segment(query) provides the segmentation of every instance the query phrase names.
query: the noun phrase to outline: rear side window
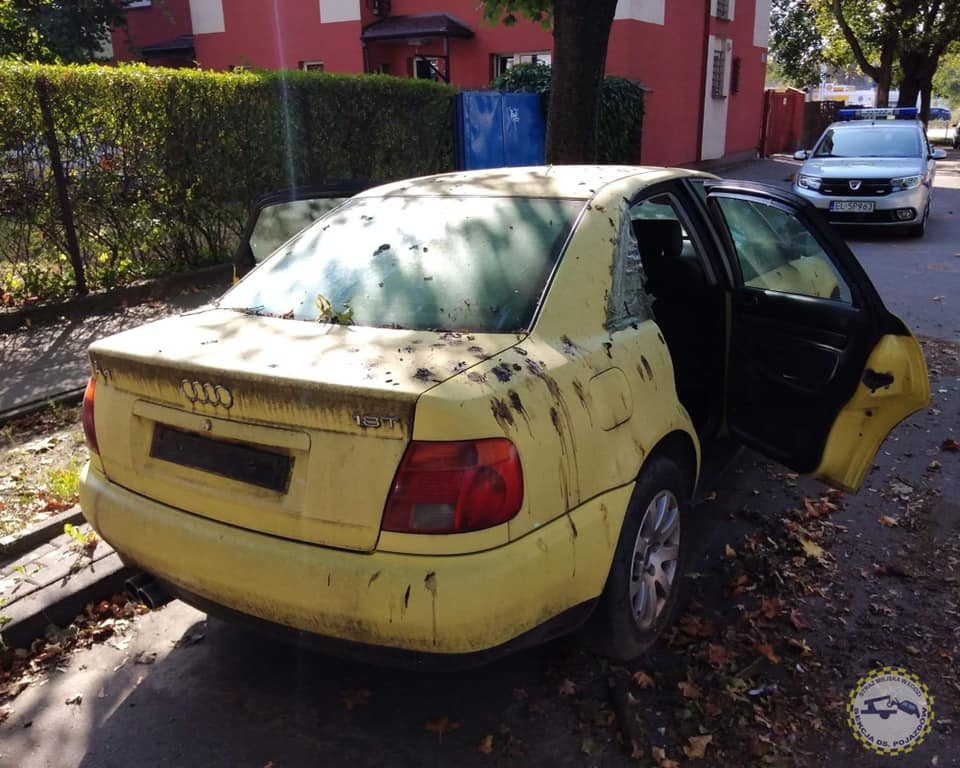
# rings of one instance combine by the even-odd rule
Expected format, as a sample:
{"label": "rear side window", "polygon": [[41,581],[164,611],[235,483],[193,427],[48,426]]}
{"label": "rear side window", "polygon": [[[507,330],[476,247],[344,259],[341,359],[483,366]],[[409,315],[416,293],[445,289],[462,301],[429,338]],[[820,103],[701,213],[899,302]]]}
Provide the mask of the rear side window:
{"label": "rear side window", "polygon": [[418,197],[392,196],[356,198],[308,228],[222,297],[220,305],[247,312],[294,319],[390,328],[488,332],[521,332],[528,329],[583,201],[518,197]]}

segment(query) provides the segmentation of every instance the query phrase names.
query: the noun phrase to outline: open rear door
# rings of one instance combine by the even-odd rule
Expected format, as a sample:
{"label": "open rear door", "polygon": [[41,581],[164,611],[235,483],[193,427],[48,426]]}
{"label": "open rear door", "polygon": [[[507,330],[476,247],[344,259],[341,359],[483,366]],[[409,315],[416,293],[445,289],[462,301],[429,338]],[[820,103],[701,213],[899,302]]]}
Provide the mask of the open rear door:
{"label": "open rear door", "polygon": [[251,208],[234,261],[234,280],[238,280],[292,237],[354,195],[373,185],[365,182],[344,182],[336,185],[316,185],[293,187],[272,192],[258,198]]}
{"label": "open rear door", "polygon": [[727,419],[730,430],[741,442],[797,471],[811,474],[844,489],[855,490],[860,486],[881,443],[898,422],[929,403],[929,384],[922,350],[902,321],[887,311],[870,280],[844,242],[809,204],[790,193],[756,183],[724,181],[706,184],[711,217],[725,237],[732,278],[727,396]]}

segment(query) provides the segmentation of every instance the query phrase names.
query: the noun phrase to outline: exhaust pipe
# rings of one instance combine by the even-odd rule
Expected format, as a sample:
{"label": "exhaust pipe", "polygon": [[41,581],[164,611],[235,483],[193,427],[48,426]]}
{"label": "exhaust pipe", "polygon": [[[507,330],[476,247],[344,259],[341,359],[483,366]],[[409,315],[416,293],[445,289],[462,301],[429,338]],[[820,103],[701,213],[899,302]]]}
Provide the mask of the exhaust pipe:
{"label": "exhaust pipe", "polygon": [[144,603],[152,610],[156,609],[170,602],[173,598],[166,590],[160,581],[148,573],[141,572],[127,579],[125,583],[126,590],[137,600]]}

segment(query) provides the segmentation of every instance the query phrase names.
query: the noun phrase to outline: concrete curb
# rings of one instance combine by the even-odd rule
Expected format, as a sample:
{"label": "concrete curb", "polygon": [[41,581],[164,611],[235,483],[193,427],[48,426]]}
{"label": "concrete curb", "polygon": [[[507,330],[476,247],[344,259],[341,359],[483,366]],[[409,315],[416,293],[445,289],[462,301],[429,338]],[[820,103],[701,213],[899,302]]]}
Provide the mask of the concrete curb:
{"label": "concrete curb", "polygon": [[3,641],[7,646],[17,648],[28,647],[33,640],[43,635],[49,625],[68,626],[88,603],[105,598],[123,589],[124,582],[136,571],[124,565],[117,554],[111,550],[88,564],[78,573],[26,596],[3,610],[10,620],[1,630]]}
{"label": "concrete curb", "polygon": [[134,285],[59,302],[20,308],[12,311],[0,311],[0,333],[9,333],[27,324],[32,325],[54,322],[65,317],[71,318],[106,312],[125,304],[135,304],[166,297],[194,286],[221,282],[228,284],[233,272],[233,263],[215,265],[191,272],[172,275],[142,282]]}
{"label": "concrete curb", "polygon": [[84,521],[79,506],[75,506],[70,509],[53,516],[42,522],[17,533],[4,537],[0,541],[0,559],[16,557],[49,541],[63,533],[63,529],[65,524],[78,525]]}

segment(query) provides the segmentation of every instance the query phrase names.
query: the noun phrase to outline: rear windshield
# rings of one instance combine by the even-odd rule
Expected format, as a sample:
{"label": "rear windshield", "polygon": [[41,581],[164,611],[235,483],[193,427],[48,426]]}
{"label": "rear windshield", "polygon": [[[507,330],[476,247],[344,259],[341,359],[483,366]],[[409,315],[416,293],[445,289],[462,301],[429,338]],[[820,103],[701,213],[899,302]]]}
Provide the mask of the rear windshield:
{"label": "rear windshield", "polygon": [[404,329],[491,332],[520,332],[528,329],[554,267],[583,201],[518,197],[408,197],[356,198],[311,226],[277,252],[221,298],[219,305],[245,312],[301,320]]}

